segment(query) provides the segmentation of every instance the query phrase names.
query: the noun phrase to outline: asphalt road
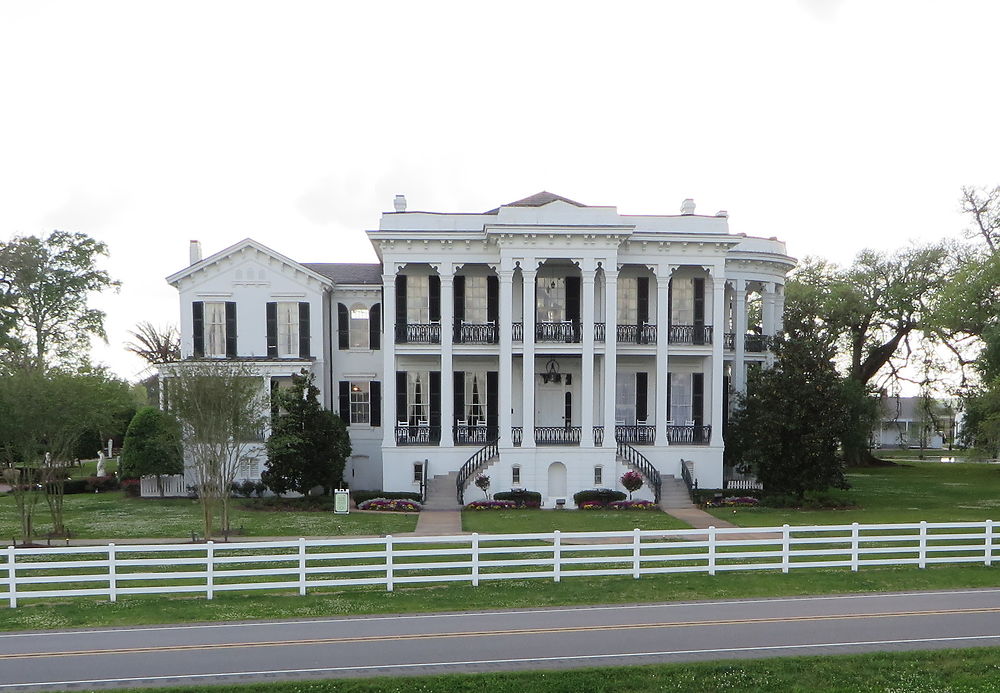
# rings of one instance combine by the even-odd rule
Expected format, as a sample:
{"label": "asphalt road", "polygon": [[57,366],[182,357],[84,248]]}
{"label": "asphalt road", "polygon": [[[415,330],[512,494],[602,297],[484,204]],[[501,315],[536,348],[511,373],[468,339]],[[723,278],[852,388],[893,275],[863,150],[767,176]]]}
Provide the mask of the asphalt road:
{"label": "asphalt road", "polygon": [[774,656],[971,647],[1000,645],[1000,589],[834,596],[625,606],[621,605],[447,614],[348,617],[311,620],[141,627],[63,631],[0,633],[0,691],[213,683],[287,679],[537,669]]}

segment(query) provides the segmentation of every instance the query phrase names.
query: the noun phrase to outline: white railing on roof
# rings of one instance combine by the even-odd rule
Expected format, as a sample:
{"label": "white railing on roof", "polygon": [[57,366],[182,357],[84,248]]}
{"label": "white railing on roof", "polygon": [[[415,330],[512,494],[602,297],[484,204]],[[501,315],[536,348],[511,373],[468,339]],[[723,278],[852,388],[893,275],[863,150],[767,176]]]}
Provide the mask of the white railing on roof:
{"label": "white railing on roof", "polygon": [[81,546],[77,547],[0,549],[0,599],[15,608],[20,600],[91,596],[114,600],[123,595],[198,593],[211,600],[217,591],[292,590],[304,595],[308,589],[376,585],[391,591],[396,585],[518,579],[552,579],[593,576],[640,576],[683,572],[716,574],[721,571],[772,570],[786,573],[793,569],[846,568],[856,572],[860,567],[974,563],[992,566],[998,537],[993,521],[971,522],[725,528],[485,535],[361,538],[189,544]]}

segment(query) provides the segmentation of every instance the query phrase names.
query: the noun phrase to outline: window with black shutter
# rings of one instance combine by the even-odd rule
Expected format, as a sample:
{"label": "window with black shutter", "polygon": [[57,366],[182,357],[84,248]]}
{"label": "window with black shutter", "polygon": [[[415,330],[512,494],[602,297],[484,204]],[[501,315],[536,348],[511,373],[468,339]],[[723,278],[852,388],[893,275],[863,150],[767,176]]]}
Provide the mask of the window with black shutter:
{"label": "window with black shutter", "polygon": [[646,422],[648,412],[647,408],[648,376],[646,372],[636,372],[636,422]]}
{"label": "window with black shutter", "polygon": [[499,320],[499,278],[495,276],[487,276],[487,321],[497,325]]}
{"label": "window with black shutter", "polygon": [[441,371],[431,371],[429,374],[430,398],[429,396],[430,412],[429,423],[432,430],[432,438],[437,438],[441,423]]}
{"label": "window with black shutter", "polygon": [[408,421],[407,408],[407,375],[405,371],[396,371],[396,416],[397,422],[404,422]]}
{"label": "window with black shutter", "polygon": [[694,295],[693,304],[693,324],[697,326],[705,325],[705,282],[704,278],[693,278]]}
{"label": "window with black shutter", "polygon": [[[465,411],[465,371],[454,371],[454,385],[453,397],[454,409],[454,417],[456,421],[467,419]],[[460,436],[463,432],[459,432]]]}
{"label": "window with black shutter", "polygon": [[369,315],[369,348],[372,350],[380,350],[381,324],[381,305],[377,303],[372,306]]}
{"label": "window with black shutter", "polygon": [[406,275],[397,275],[395,278],[395,323],[394,331],[396,342],[405,342],[407,320],[407,292]]}
{"label": "window with black shutter", "polygon": [[441,321],[441,289],[440,276],[431,274],[428,278],[429,300],[428,304],[429,314],[429,320],[433,323]]}
{"label": "window with black shutter", "polygon": [[566,319],[574,324],[574,326],[578,326],[580,322],[581,310],[581,277],[570,276],[565,279],[566,295]]}
{"label": "window with black shutter", "polygon": [[381,390],[381,381],[369,381],[371,409],[370,418],[370,425],[373,427],[379,427],[382,425],[381,412],[382,401]]}
{"label": "window with black shutter", "polygon": [[299,354],[300,358],[306,358],[310,357],[310,306],[308,302],[299,302],[298,306],[299,330]]}
{"label": "window with black shutter", "polygon": [[225,302],[225,330],[226,358],[234,358],[237,356],[237,325],[236,302]]}
{"label": "window with black shutter", "polygon": [[193,355],[196,357],[203,357],[205,353],[204,344],[205,344],[204,331],[204,302],[200,301],[196,301],[192,303],[193,331]]}
{"label": "window with black shutter", "polygon": [[277,357],[278,353],[277,302],[266,302],[266,348],[268,357]]}
{"label": "window with black shutter", "polygon": [[461,327],[466,315],[465,308],[466,304],[465,297],[466,277],[462,275],[454,276],[453,291],[453,304],[454,326],[456,341],[461,341]]}
{"label": "window with black shutter", "polygon": [[487,436],[488,440],[496,440],[498,437],[499,421],[498,417],[499,413],[499,373],[496,371],[487,371]]}
{"label": "window with black shutter", "polygon": [[692,376],[692,418],[694,421],[694,425],[699,427],[703,425],[704,417],[704,373],[694,373]]}
{"label": "window with black shutter", "polygon": [[349,316],[349,311],[346,305],[342,303],[338,303],[337,308],[338,321],[337,325],[338,337],[338,350],[345,350],[349,349],[349,329],[350,325]]}
{"label": "window with black shutter", "polygon": [[350,425],[350,381],[339,381],[339,414],[345,424]]}
{"label": "window with black shutter", "polygon": [[637,324],[642,325],[649,322],[649,277],[639,277],[637,281]]}

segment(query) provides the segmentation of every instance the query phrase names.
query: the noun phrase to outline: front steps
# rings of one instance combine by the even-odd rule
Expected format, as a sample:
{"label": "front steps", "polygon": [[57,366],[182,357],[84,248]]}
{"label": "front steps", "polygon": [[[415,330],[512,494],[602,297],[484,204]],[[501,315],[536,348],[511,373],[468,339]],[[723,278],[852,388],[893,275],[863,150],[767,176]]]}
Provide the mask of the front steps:
{"label": "front steps", "polygon": [[462,506],[458,505],[456,494],[458,472],[451,472],[447,474],[437,475],[428,479],[426,501],[423,505],[424,510],[460,510]]}
{"label": "front steps", "polygon": [[661,475],[661,493],[660,506],[665,512],[669,509],[691,509],[696,507],[691,501],[686,485],[682,480],[670,475]]}

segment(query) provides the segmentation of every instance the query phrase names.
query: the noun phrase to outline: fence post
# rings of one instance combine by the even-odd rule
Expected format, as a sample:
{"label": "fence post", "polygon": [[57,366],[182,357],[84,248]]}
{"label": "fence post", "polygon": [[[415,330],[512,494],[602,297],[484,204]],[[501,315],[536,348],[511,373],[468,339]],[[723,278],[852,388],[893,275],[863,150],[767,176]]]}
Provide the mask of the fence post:
{"label": "fence post", "polygon": [[393,591],[393,540],[392,535],[386,535],[385,540],[386,561],[385,565],[386,571],[386,587],[389,592]]}
{"label": "fence post", "polygon": [[716,527],[713,525],[708,528],[708,574],[714,576],[716,573]]}
{"label": "fence post", "polygon": [[554,582],[558,583],[561,579],[561,564],[561,534],[559,530],[555,530],[553,533],[554,538],[553,549],[553,572]]}
{"label": "fence post", "polygon": [[16,590],[17,586],[16,575],[15,554],[15,545],[13,544],[8,547],[8,553],[7,558],[8,566],[9,598],[9,604],[10,608],[16,608],[17,604],[17,594]]}
{"label": "fence post", "polygon": [[472,536],[471,550],[472,554],[471,558],[472,562],[472,586],[479,586],[480,559],[479,552],[479,533],[473,533]]}
{"label": "fence post", "polygon": [[211,601],[214,596],[214,542],[210,540],[206,542],[206,598]]}
{"label": "fence post", "polygon": [[859,554],[860,550],[859,539],[859,522],[852,522],[851,539],[851,568],[852,572],[857,572],[859,568]]}
{"label": "fence post", "polygon": [[782,528],[782,560],[781,565],[783,573],[788,573],[790,568],[790,533],[788,524],[784,524]]}
{"label": "fence post", "polygon": [[115,543],[108,543],[108,557],[109,565],[108,569],[109,589],[109,602],[116,602],[117,598],[116,567],[115,562],[116,560]]}
{"label": "fence post", "polygon": [[927,530],[927,521],[920,521],[919,542],[918,567],[922,569],[926,567]]}
{"label": "fence post", "polygon": [[298,555],[299,559],[298,563],[299,577],[299,592],[300,596],[304,596],[306,593],[306,548],[305,539],[300,537],[298,541]]}
{"label": "fence post", "polygon": [[991,566],[992,562],[993,532],[993,528],[994,524],[992,520],[987,520],[985,523],[985,549],[984,566]]}
{"label": "fence post", "polygon": [[641,570],[641,530],[638,528],[634,528],[633,533],[633,575],[634,579],[639,579]]}

